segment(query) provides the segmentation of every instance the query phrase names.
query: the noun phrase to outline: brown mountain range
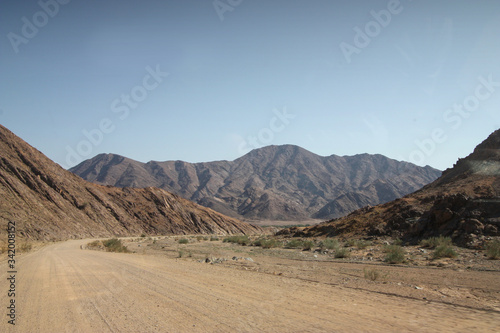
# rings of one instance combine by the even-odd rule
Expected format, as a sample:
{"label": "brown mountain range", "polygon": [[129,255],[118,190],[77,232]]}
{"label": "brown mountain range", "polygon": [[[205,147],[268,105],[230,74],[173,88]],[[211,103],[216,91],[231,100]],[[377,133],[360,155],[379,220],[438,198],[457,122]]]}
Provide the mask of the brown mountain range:
{"label": "brown mountain range", "polygon": [[189,163],[181,161],[174,161],[141,163],[122,156],[110,154],[102,154],[84,162],[69,170],[85,179],[98,184],[122,187],[141,187],[154,186],[164,189],[227,215],[239,218],[263,220],[306,220],[311,218],[324,219],[341,216],[361,207],[386,202],[402,196],[418,189],[439,177],[442,172],[430,167],[421,167],[405,162],[399,162],[381,155],[364,154],[352,156],[319,156],[297,146],[285,145],[283,146],[270,146],[254,150],[233,161],[222,161],[203,163]]}
{"label": "brown mountain range", "polygon": [[281,233],[299,236],[332,236],[336,235],[351,236],[388,236],[397,237],[413,242],[423,238],[442,235],[451,237],[458,244],[471,247],[480,246],[486,237],[500,236],[500,130],[497,130],[475,148],[474,152],[465,158],[459,159],[453,168],[445,170],[440,178],[416,192],[402,198],[379,206],[362,208],[342,218],[336,219],[308,228],[295,228],[286,230]]}
{"label": "brown mountain range", "polygon": [[157,188],[133,189],[123,189],[97,185],[86,181],[59,166],[4,127],[0,125],[0,226],[3,234],[6,230],[8,222],[15,221],[18,236],[34,239],[56,240],[70,238],[119,236],[147,234],[213,234],[250,234],[263,232],[261,228],[225,216],[210,209],[198,205],[169,192]]}

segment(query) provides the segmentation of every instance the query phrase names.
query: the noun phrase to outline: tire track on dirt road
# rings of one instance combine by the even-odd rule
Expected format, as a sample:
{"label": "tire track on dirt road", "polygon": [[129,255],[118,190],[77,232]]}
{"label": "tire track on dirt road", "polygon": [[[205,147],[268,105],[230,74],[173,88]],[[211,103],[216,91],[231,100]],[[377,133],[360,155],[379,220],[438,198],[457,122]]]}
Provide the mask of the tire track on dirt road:
{"label": "tire track on dirt road", "polygon": [[[201,263],[190,260],[173,259],[158,255],[144,255],[100,252],[79,249],[88,239],[58,243],[18,257],[17,304],[17,326],[8,325],[4,314],[0,327],[1,332],[357,332],[361,331],[380,332],[427,332],[431,331],[452,332],[493,332],[500,326],[498,314],[418,301],[309,281]],[[6,291],[7,265],[2,263],[0,287]],[[2,308],[8,304],[7,292],[1,292],[0,299]]]}

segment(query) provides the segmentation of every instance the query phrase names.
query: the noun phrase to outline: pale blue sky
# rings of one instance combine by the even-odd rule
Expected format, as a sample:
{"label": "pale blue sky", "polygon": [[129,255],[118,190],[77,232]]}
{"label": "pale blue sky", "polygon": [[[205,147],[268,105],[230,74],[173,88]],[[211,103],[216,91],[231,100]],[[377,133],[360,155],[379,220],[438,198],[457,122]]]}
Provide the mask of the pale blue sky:
{"label": "pale blue sky", "polygon": [[[220,0],[217,12],[213,0],[139,1],[85,1],[41,0],[46,9],[36,1],[4,0],[0,14],[0,122],[65,168],[101,153],[116,153],[141,161],[185,160],[191,162],[235,159],[250,149],[270,144],[295,144],[321,155],[352,155],[360,153],[380,153],[389,157],[444,169],[466,155],[500,125],[500,1],[402,1]],[[159,71],[155,79],[149,72]],[[89,140],[83,132],[94,134]]]}

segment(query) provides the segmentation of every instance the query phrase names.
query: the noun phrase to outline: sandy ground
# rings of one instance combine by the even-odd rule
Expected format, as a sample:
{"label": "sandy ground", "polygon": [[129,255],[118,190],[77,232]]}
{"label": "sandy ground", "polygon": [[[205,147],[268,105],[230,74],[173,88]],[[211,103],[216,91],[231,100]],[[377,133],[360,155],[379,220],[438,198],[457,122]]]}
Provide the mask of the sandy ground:
{"label": "sandy ground", "polygon": [[[476,277],[465,275],[466,283],[458,277],[444,282],[449,294],[457,293],[456,286],[465,283],[477,284],[477,288],[489,280],[489,305],[482,307],[427,300],[419,296],[391,293],[361,286],[338,283],[328,278],[328,271],[346,271],[350,268],[327,261],[294,265],[295,260],[272,262],[273,258],[265,260],[263,256],[255,255],[255,261],[231,261],[218,265],[201,263],[195,258],[177,258],[159,253],[144,254],[138,253],[127,254],[103,252],[81,249],[88,241],[77,240],[54,244],[18,257],[16,281],[16,327],[7,324],[8,317],[3,314],[0,331],[5,332],[438,332],[492,332],[500,330],[500,309],[496,308],[500,281],[498,272],[484,272],[484,279],[474,283]],[[8,305],[7,263],[2,259],[0,304],[5,313]],[[392,285],[390,280],[382,282],[373,282],[375,286]],[[436,283],[437,275],[428,275],[428,283]],[[359,275],[349,272],[338,277],[351,275],[353,282]],[[427,276],[427,271],[420,269],[416,275]],[[296,274],[303,270],[302,277]]]}

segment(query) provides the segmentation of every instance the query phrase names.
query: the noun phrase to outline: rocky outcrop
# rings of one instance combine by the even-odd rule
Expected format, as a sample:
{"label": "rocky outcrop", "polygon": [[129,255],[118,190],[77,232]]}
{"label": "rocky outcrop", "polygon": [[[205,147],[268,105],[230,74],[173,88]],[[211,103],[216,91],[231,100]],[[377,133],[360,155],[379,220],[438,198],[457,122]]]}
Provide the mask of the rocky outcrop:
{"label": "rocky outcrop", "polygon": [[453,168],[446,170],[440,178],[416,192],[407,196],[379,206],[362,208],[342,218],[336,219],[311,227],[298,230],[283,230],[280,234],[292,236],[342,236],[346,237],[359,236],[367,237],[374,236],[388,236],[401,238],[409,242],[415,242],[421,239],[441,235],[451,237],[456,244],[469,247],[480,247],[486,238],[500,236],[500,171],[498,167],[500,159],[500,130],[496,130],[467,157],[459,160]]}
{"label": "rocky outcrop", "polygon": [[90,183],[65,170],[2,126],[0,126],[0,221],[1,232],[0,237],[5,236],[8,222],[15,221],[18,236],[33,239],[55,240],[71,238],[119,236],[128,236],[144,234],[250,234],[263,232],[261,228],[228,217],[161,189],[151,187],[142,189],[118,188]]}

